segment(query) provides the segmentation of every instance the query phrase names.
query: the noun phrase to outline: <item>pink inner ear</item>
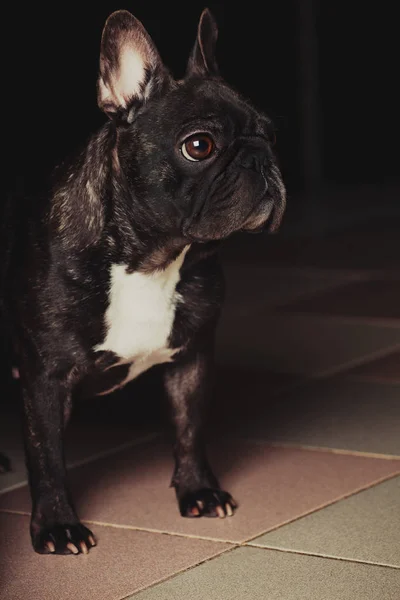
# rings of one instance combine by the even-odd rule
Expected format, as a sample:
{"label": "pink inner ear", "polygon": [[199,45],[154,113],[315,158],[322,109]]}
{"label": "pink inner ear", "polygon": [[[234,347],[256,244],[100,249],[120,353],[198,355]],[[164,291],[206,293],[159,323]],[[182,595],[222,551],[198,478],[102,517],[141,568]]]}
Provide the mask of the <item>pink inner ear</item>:
{"label": "pink inner ear", "polygon": [[139,51],[135,50],[127,43],[121,50],[118,62],[119,66],[117,70],[111,73],[109,78],[109,82],[107,85],[101,77],[99,83],[99,100],[101,104],[112,104],[116,107],[126,108],[129,100],[135,96],[140,97],[142,94],[141,84],[143,84],[145,77],[145,69],[146,65],[145,60]]}
{"label": "pink inner ear", "polygon": [[116,111],[121,108],[125,110],[133,97],[143,100],[148,96],[151,90],[151,81],[147,82],[147,72],[154,73],[161,64],[161,60],[151,38],[139,20],[126,11],[117,11],[108,18],[103,33],[101,45],[100,70],[100,77],[98,87],[98,100],[101,107],[107,111]]}

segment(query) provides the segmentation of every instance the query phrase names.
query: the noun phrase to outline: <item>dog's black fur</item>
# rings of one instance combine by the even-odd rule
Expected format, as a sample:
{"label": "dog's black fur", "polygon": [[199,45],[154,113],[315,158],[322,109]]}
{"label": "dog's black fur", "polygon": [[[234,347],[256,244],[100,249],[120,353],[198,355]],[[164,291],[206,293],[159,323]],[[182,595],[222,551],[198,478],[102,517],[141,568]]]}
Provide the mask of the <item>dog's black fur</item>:
{"label": "dog's black fur", "polygon": [[[168,344],[179,351],[165,368],[165,383],[176,425],[175,468],[172,480],[182,516],[222,516],[232,513],[235,505],[229,493],[222,491],[206,459],[201,433],[202,405],[210,390],[214,333],[223,297],[223,281],[217,255],[219,242],[238,230],[277,229],[285,207],[285,192],[271,148],[271,123],[221,79],[215,60],[216,24],[207,9],[201,16],[197,37],[184,80],[175,81],[162,63],[153,44],[140,22],[123,10],[111,15],[102,36],[98,93],[99,105],[111,119],[89,142],[81,154],[58,169],[51,194],[33,202],[15,203],[6,220],[8,239],[4,278],[5,297],[4,308],[11,332],[23,396],[26,455],[32,501],[31,537],[36,552],[82,553],[95,543],[92,533],[79,522],[68,487],[63,448],[63,432],[74,395],[108,390],[126,377],[128,365],[113,366],[120,358],[109,352],[95,351],[106,335],[105,315],[109,301],[111,264],[125,264],[127,273],[151,274],[166,268],[190,245],[181,268],[177,290],[180,295]],[[202,133],[212,140],[210,156],[195,162],[184,157],[182,146],[191,135]],[[127,56],[133,60],[129,73],[125,73]]]}

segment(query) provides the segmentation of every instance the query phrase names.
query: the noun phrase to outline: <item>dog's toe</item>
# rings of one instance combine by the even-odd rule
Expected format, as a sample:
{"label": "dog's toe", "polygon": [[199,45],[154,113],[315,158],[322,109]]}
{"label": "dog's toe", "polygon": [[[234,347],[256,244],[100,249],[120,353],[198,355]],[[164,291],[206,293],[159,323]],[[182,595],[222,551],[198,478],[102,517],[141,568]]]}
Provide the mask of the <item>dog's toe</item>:
{"label": "dog's toe", "polygon": [[224,518],[233,515],[237,505],[229,493],[221,490],[209,488],[204,488],[194,492],[186,493],[179,501],[179,507],[182,516],[191,518],[203,516]]}
{"label": "dog's toe", "polygon": [[35,551],[41,554],[87,554],[90,548],[96,545],[95,539],[91,531],[83,525],[79,523],[74,525],[64,524],[59,524],[41,529],[39,533],[33,537],[33,544]]}

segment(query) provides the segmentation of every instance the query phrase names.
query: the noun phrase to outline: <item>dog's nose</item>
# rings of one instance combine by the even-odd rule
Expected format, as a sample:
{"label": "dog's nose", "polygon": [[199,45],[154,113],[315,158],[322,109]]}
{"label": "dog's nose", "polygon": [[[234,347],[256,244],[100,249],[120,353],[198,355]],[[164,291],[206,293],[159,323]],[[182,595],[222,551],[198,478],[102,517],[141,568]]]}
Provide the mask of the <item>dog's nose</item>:
{"label": "dog's nose", "polygon": [[268,149],[264,140],[257,138],[242,138],[242,147],[239,160],[241,166],[247,169],[252,170],[260,174],[268,159]]}
{"label": "dog's nose", "polygon": [[256,171],[257,172],[261,172],[262,167],[264,160],[263,162],[263,157],[262,157],[258,154],[251,153],[247,153],[242,157],[241,162],[241,164],[244,168]]}

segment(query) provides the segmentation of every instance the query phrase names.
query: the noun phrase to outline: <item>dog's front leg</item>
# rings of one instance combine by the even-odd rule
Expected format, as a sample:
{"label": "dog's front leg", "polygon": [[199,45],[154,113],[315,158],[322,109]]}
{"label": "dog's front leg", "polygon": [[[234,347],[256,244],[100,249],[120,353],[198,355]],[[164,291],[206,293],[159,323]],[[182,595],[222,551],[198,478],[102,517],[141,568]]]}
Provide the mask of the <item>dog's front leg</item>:
{"label": "dog's front leg", "polygon": [[229,493],[221,490],[218,482],[209,465],[206,455],[202,429],[203,425],[204,405],[210,392],[210,379],[212,375],[212,362],[210,356],[204,352],[192,352],[183,356],[167,367],[165,374],[166,391],[170,401],[176,432],[176,441],[174,450],[175,460],[175,468],[171,484],[175,488],[180,510],[182,516],[189,517],[207,516],[211,517],[232,515],[236,505]]}
{"label": "dog's front leg", "polygon": [[31,534],[33,547],[37,553],[76,554],[80,552],[86,553],[95,543],[92,532],[80,523],[73,505],[68,487],[64,453],[64,418],[70,402],[70,392],[67,376],[51,375],[43,372],[39,375],[29,377],[22,371],[22,380],[24,411],[24,430],[25,449],[32,503]]}

